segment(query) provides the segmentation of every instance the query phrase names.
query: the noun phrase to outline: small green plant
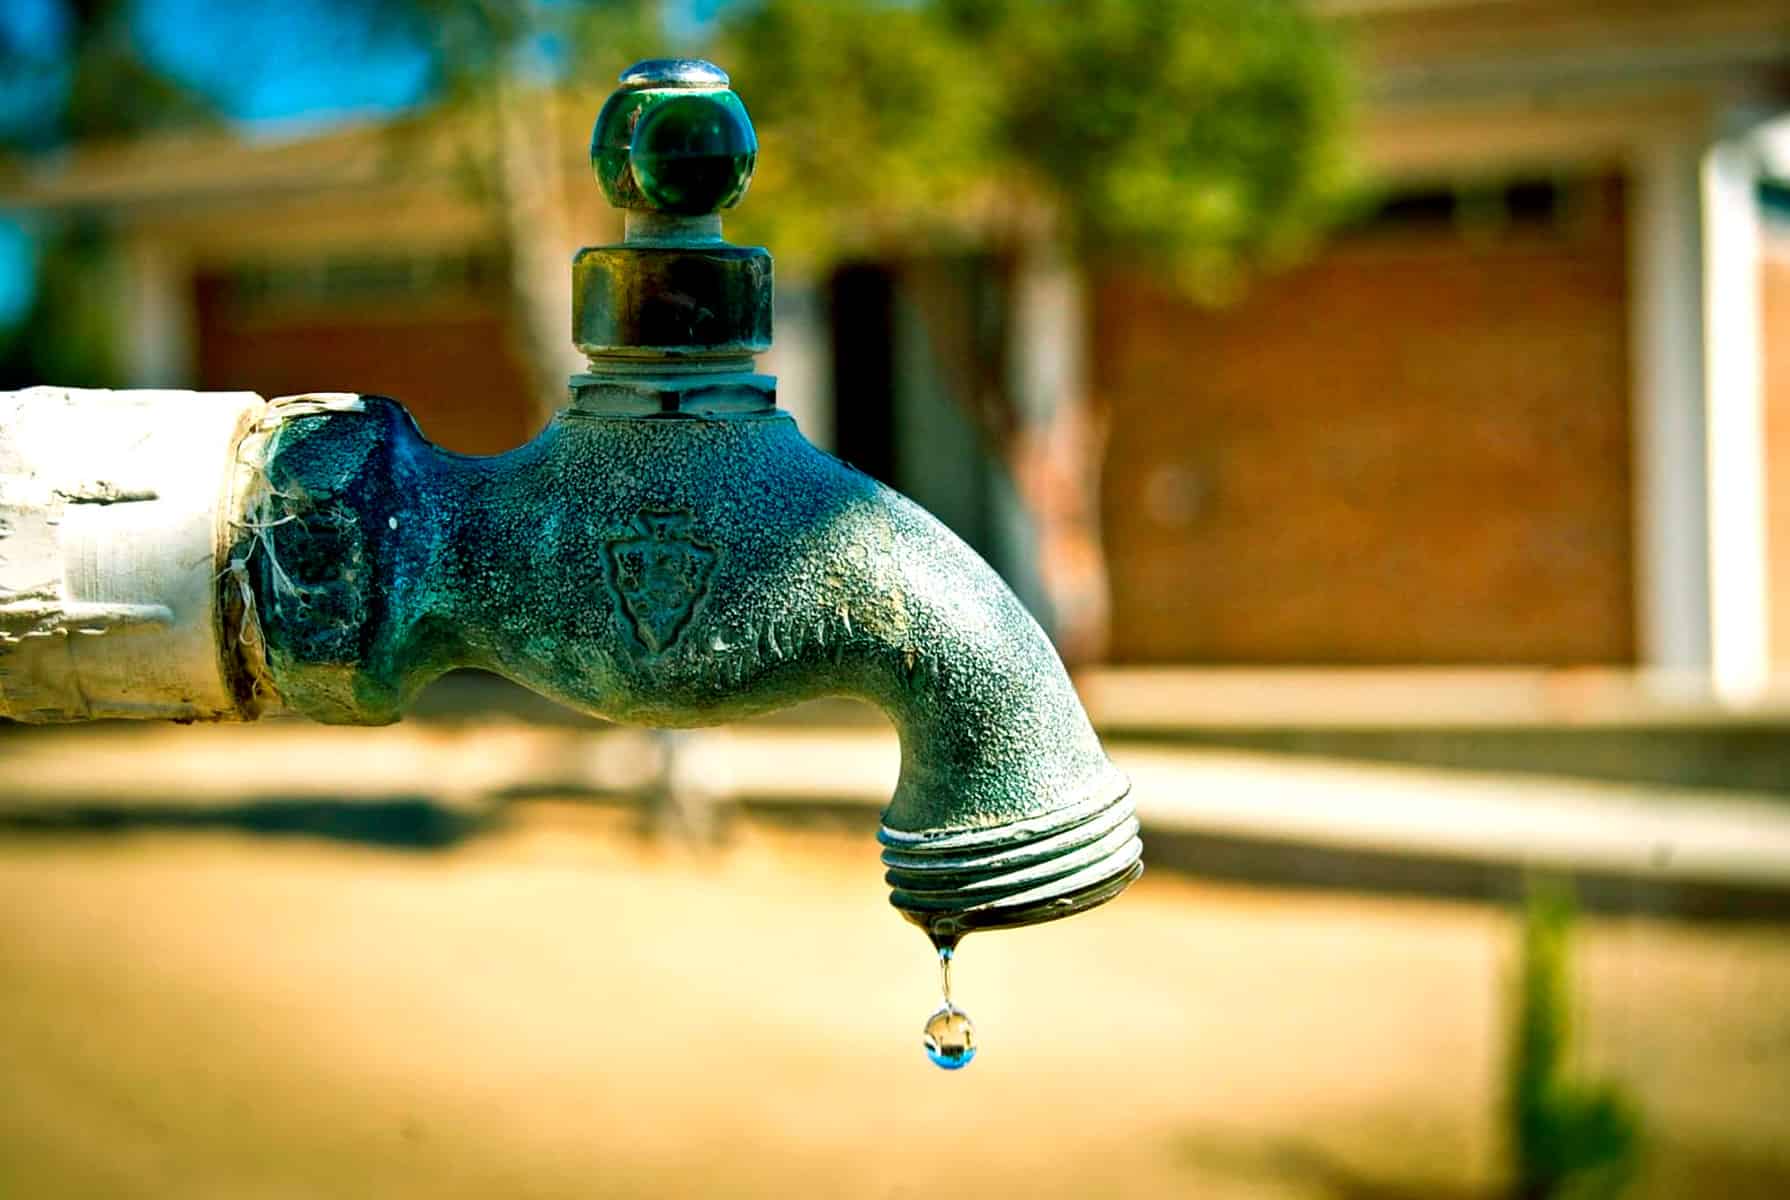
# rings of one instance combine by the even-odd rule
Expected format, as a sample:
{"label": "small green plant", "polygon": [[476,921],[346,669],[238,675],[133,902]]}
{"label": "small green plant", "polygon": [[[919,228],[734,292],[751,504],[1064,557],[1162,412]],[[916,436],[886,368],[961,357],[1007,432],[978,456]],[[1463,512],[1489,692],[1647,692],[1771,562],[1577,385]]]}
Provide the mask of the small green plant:
{"label": "small green plant", "polygon": [[1633,1102],[1612,1082],[1572,1080],[1565,1074],[1571,1040],[1572,982],[1570,976],[1570,936],[1576,913],[1570,893],[1560,884],[1538,883],[1530,887],[1523,911],[1521,960],[1513,996],[1506,1099],[1513,1167],[1512,1195],[1517,1200],[1598,1200],[1618,1194],[1632,1175],[1639,1149],[1640,1119]]}

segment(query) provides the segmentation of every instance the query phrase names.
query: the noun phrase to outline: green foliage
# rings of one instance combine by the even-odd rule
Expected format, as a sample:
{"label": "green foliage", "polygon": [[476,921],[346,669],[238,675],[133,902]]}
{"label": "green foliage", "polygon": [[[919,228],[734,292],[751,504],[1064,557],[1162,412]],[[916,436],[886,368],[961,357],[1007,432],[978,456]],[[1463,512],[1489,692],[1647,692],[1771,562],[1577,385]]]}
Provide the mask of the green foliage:
{"label": "green foliage", "polygon": [[0,76],[30,81],[35,102],[12,107],[0,129],[0,150],[49,151],[69,142],[130,137],[157,130],[212,123],[217,118],[214,103],[190,83],[170,76],[145,57],[131,22],[135,7],[129,0],[65,0],[70,42],[57,57],[47,58],[14,41],[0,37]]}
{"label": "green foliage", "polygon": [[[540,82],[553,78],[559,70],[549,62],[531,61],[531,54],[555,51],[565,54],[574,79],[591,63],[614,64],[614,71],[637,59],[665,53],[665,28],[659,0],[462,0],[318,0],[320,4],[370,16],[379,32],[421,47],[430,58],[432,81],[428,96],[433,103],[450,105],[481,100],[501,78],[535,76]],[[613,72],[602,78],[605,85],[613,82]]]}
{"label": "green foliage", "polygon": [[63,386],[114,387],[122,383],[115,350],[118,291],[108,237],[92,222],[73,221],[52,229],[42,241],[36,286],[31,304],[18,323],[0,333],[0,391],[52,382]]}
{"label": "green foliage", "polygon": [[1569,894],[1557,886],[1537,885],[1531,889],[1524,912],[1521,967],[1515,990],[1506,1098],[1513,1159],[1514,1195],[1520,1200],[1550,1200],[1557,1197],[1609,1197],[1618,1193],[1632,1174],[1639,1143],[1640,1121],[1632,1103],[1613,1084],[1572,1081],[1564,1074],[1571,1044],[1570,936],[1575,914]]}
{"label": "green foliage", "polygon": [[1195,291],[1211,291],[1250,258],[1289,251],[1325,217],[1344,180],[1343,139],[1347,92],[1338,56],[1321,29],[1291,0],[926,0],[917,3],[768,0],[740,10],[726,29],[722,52],[758,122],[764,151],[758,202],[742,214],[785,252],[844,253],[881,228],[949,230],[958,215],[997,194],[992,212],[1009,215],[1041,200],[1083,254],[1147,260],[1176,274]]}
{"label": "green foliage", "polygon": [[924,5],[852,0],[769,0],[734,18],[713,54],[728,69],[760,135],[758,167],[747,201],[728,221],[735,238],[774,245],[781,262],[810,265],[944,223],[999,166],[988,155],[996,140],[1001,89],[978,61],[972,44],[956,36]]}
{"label": "green foliage", "polygon": [[[36,102],[15,107],[0,128],[0,151],[42,153],[79,141],[124,139],[155,131],[211,124],[217,119],[214,106],[197,88],[162,71],[144,57],[130,22],[134,6],[126,0],[68,0],[69,40],[61,58],[43,59],[24,46],[0,38],[0,76],[32,81]],[[51,381],[68,386],[116,386],[120,381],[115,350],[117,290],[108,233],[93,221],[79,218],[40,222],[37,277],[31,304],[20,320],[0,332],[0,389]]]}

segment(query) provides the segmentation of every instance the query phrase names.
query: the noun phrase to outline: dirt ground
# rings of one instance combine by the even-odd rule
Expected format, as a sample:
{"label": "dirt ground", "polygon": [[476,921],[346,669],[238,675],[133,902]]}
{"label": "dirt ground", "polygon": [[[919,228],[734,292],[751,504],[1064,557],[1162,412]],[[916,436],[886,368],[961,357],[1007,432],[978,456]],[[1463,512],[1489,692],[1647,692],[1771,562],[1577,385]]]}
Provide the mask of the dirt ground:
{"label": "dirt ground", "polygon": [[[1008,1197],[1174,1196],[1441,1200],[1488,1195],[1499,1177],[1500,1015],[1515,937],[1508,915],[1484,906],[1214,886],[1153,874],[1111,907],[1055,926],[972,937],[961,951],[954,992],[976,1021],[983,1049],[969,1070],[947,1075],[926,1063],[918,1031],[938,999],[929,946],[889,910],[869,838],[749,829],[712,854],[645,845],[599,809],[530,803],[500,830],[446,851],[397,851],[227,833],[37,834],[0,841],[0,1197],[603,1197],[607,1196]],[[1790,1195],[1790,928],[1600,918],[1581,928],[1581,1066],[1622,1079],[1649,1120],[1640,1197]]]}

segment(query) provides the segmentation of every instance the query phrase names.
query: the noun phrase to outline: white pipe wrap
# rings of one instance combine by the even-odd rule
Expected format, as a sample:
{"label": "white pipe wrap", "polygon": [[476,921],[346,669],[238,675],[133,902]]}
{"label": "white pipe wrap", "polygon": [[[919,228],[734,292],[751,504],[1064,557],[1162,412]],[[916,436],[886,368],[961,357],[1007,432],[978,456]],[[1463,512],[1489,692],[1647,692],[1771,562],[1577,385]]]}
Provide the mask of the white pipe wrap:
{"label": "white pipe wrap", "polygon": [[59,722],[109,718],[231,720],[253,716],[236,663],[238,631],[227,629],[222,579],[233,540],[238,484],[237,448],[266,406],[254,393],[40,388],[0,394],[0,716],[27,722]]}

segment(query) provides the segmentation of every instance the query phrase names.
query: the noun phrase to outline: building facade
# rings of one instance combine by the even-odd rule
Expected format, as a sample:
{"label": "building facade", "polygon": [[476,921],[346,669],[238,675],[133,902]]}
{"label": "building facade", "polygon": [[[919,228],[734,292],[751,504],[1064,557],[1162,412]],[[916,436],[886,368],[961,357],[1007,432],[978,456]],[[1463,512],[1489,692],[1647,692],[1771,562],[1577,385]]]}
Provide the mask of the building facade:
{"label": "building facade", "polygon": [[1790,663],[1790,449],[1782,298],[1784,253],[1759,189],[1781,174],[1790,13],[1782,4],[1647,0],[1420,3],[1338,0],[1323,7],[1353,46],[1365,85],[1361,151],[1388,203],[1302,268],[1258,284],[1237,308],[1204,314],[1139,278],[1100,281],[1095,377],[1114,409],[1106,495],[1117,657],[1134,661],[1597,664],[1647,667],[1709,678],[1731,699],[1755,694]]}

